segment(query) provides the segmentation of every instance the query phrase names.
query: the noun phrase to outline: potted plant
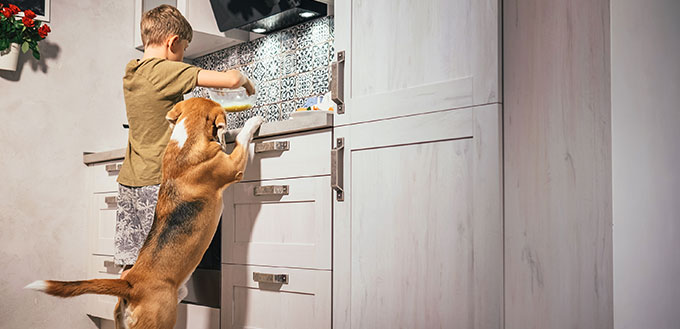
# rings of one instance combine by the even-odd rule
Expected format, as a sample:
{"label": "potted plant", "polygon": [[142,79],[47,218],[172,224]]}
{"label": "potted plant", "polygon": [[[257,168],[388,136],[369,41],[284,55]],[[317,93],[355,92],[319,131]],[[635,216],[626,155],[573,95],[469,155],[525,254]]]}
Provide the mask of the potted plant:
{"label": "potted plant", "polygon": [[[38,47],[38,42],[44,39],[51,30],[49,26],[39,21],[35,21],[36,14],[30,10],[22,10],[15,5],[11,4],[5,6],[0,3],[0,69],[7,70],[16,70],[17,62],[20,48],[25,53],[30,49],[33,55],[36,59],[40,59],[40,53]],[[19,20],[17,15],[23,12],[23,16]]]}

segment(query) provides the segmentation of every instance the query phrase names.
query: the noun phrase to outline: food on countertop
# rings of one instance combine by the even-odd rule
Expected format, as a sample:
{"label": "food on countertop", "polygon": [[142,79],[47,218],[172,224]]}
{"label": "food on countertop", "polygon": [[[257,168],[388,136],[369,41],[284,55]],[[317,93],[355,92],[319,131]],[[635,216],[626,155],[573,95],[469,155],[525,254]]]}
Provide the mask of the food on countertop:
{"label": "food on countertop", "polygon": [[335,104],[331,99],[330,92],[322,96],[308,98],[303,106],[295,110],[295,112],[312,111],[333,111]]}

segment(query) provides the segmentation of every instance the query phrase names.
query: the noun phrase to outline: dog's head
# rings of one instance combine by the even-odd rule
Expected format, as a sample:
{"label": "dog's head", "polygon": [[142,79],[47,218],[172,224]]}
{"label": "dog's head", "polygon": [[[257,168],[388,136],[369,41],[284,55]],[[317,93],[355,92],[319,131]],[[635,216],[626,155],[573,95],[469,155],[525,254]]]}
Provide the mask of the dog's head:
{"label": "dog's head", "polygon": [[226,129],[226,116],[223,107],[216,102],[203,98],[192,98],[178,103],[167,113],[166,118],[169,122],[173,132],[171,139],[177,141],[180,148],[187,143],[192,144],[213,141],[219,141],[222,145],[224,132]]}

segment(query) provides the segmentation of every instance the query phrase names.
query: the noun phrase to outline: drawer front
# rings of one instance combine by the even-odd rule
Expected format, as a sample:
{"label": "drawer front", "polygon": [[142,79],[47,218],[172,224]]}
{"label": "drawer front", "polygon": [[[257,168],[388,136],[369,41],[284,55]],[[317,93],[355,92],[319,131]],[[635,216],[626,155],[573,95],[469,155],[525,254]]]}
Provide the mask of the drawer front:
{"label": "drawer front", "polygon": [[[331,327],[331,271],[326,271],[283,268],[259,267],[236,265],[222,265],[222,288],[221,317],[222,329],[243,328],[282,329],[294,328],[301,329],[319,329]],[[287,275],[288,284],[262,282],[258,282],[253,279],[254,274],[259,277],[266,277],[266,274]]]}
{"label": "drawer front", "polygon": [[321,176],[234,184],[225,191],[222,232],[222,263],[294,267],[316,269],[331,269],[331,199],[330,176]]}
{"label": "drawer front", "polygon": [[90,172],[90,176],[93,183],[93,193],[101,193],[114,192],[118,191],[118,185],[117,180],[120,169],[122,162],[111,162],[113,163],[100,164],[91,166],[88,168]]}
{"label": "drawer front", "polygon": [[91,253],[101,255],[108,255],[112,256],[114,253],[114,239],[116,220],[116,212],[117,208],[115,200],[117,193],[108,193],[104,194],[93,194],[91,197],[91,214],[89,220],[90,230],[90,237]]}
{"label": "drawer front", "polygon": [[[244,181],[255,181],[265,179],[271,179],[310,176],[331,174],[330,173],[331,130],[319,131],[273,137],[255,140],[249,146],[249,158],[247,168],[244,175]],[[228,152],[234,149],[232,145]]]}
{"label": "drawer front", "polygon": [[[95,279],[119,279],[122,271],[122,267],[113,265],[113,257],[92,255],[90,258],[90,278]],[[87,314],[105,319],[113,320],[113,312],[118,299],[117,297],[105,295],[87,295],[88,301],[86,308]]]}

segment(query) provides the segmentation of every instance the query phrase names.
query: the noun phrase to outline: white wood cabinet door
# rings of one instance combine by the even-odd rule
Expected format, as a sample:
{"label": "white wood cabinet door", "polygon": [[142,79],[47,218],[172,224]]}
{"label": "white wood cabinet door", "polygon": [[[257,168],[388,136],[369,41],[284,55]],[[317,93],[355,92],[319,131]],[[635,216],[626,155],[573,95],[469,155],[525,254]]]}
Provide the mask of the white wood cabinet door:
{"label": "white wood cabinet door", "polygon": [[333,328],[474,328],[485,329],[502,328],[503,309],[501,123],[501,109],[499,103],[485,106],[466,108],[345,126],[335,129],[335,138],[345,138],[342,152],[344,201],[338,201],[334,193]]}
{"label": "white wood cabinet door", "polygon": [[336,117],[335,125],[339,125],[469,106],[496,103],[500,101],[500,25],[499,0],[438,0],[416,1],[368,0],[336,0],[335,5],[335,52],[345,51],[344,72],[344,100],[346,104],[346,113]]}

